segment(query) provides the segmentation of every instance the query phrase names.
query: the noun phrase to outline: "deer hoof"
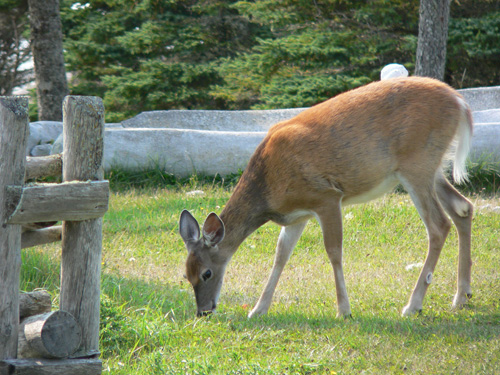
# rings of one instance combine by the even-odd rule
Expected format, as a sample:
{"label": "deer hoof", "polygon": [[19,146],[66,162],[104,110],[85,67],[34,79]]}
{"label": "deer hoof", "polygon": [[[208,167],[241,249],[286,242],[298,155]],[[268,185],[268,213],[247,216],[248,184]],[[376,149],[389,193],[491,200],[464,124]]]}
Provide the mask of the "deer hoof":
{"label": "deer hoof", "polygon": [[422,308],[414,308],[409,305],[408,305],[404,307],[401,314],[404,317],[408,317],[413,316],[417,314],[421,314],[422,312]]}
{"label": "deer hoof", "polygon": [[454,309],[460,309],[467,305],[469,301],[472,297],[472,293],[457,293],[453,301],[453,305],[452,305]]}

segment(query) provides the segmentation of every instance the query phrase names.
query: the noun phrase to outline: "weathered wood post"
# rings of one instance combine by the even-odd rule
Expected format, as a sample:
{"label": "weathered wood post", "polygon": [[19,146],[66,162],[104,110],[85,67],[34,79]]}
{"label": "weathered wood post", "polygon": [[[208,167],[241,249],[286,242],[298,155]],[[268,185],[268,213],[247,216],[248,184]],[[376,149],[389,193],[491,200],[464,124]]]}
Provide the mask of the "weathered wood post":
{"label": "weathered wood post", "polygon": [[0,97],[0,360],[4,359],[15,358],[17,353],[17,341],[19,321],[19,296],[21,256],[20,252],[21,246],[21,225],[6,225],[7,215],[4,205],[7,185],[23,185],[25,169],[25,152],[28,133],[28,97]]}
{"label": "weathered wood post", "polygon": [[[82,329],[82,339],[80,349],[76,352],[80,356],[90,356],[98,354],[99,328],[101,254],[102,247],[102,218],[79,221],[63,221],[61,275],[60,309],[71,313],[79,323]],[[103,168],[104,108],[101,97],[89,97],[67,96],[63,104],[63,137],[64,141],[63,164],[63,181],[82,180],[104,180]]]}

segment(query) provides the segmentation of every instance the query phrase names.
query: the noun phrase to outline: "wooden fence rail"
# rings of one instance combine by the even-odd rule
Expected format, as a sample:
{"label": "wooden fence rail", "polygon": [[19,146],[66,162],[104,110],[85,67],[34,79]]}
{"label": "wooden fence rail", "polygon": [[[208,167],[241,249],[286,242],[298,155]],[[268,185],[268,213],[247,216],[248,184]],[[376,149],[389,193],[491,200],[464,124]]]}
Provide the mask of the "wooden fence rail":
{"label": "wooden fence rail", "polygon": [[[28,99],[24,97],[0,97],[0,283],[0,374],[79,374],[92,375],[102,373],[102,364],[98,357],[101,255],[102,247],[102,217],[108,209],[109,183],[103,180],[103,166],[104,107],[100,98],[67,96],[63,105],[63,132],[65,141],[63,154],[38,158],[26,158],[25,153],[28,130]],[[60,311],[47,312],[44,305],[42,314],[29,317],[20,324],[19,311],[21,248],[56,241],[62,239]],[[62,174],[63,182],[50,184],[25,183],[25,181],[49,175],[53,176]],[[62,220],[62,226],[42,228]],[[40,356],[36,360],[17,356]],[[46,359],[62,357],[70,357],[63,359]]]}

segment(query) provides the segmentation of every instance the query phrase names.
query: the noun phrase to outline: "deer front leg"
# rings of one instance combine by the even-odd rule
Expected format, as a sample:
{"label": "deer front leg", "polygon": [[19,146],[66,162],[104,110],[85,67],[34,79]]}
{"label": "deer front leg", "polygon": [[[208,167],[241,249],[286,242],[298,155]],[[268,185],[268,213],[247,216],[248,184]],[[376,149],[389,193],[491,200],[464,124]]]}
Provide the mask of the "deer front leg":
{"label": "deer front leg", "polygon": [[295,224],[283,227],[280,233],[277,245],[274,263],[270,276],[265,288],[256,305],[248,316],[249,318],[267,313],[271,303],[274,292],[284,267],[289,259],[291,254],[307,223],[307,220]]}
{"label": "deer front leg", "polygon": [[342,258],[342,221],[341,206],[340,200],[331,205],[317,212],[323,234],[325,247],[327,253],[333,268],[334,274],[337,300],[338,308],[337,317],[347,317],[351,316],[351,312],[350,305],[343,273]]}

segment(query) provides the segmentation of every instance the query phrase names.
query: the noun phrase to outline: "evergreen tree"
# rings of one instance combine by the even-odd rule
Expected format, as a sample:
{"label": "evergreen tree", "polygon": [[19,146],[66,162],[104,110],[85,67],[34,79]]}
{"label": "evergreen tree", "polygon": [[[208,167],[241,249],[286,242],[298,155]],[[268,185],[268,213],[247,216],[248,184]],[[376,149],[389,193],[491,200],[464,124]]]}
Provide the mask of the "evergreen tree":
{"label": "evergreen tree", "polygon": [[66,0],[63,12],[66,41],[67,59],[71,71],[77,73],[73,88],[74,93],[84,93],[102,96],[108,113],[108,120],[118,120],[145,110],[180,108],[218,108],[217,100],[208,93],[211,86],[222,81],[214,63],[219,58],[233,56],[254,44],[259,32],[251,22],[231,7],[231,1],[225,0],[189,1],[143,0],[132,3],[125,0],[102,0],[76,5]]}
{"label": "evergreen tree", "polygon": [[28,40],[27,30],[28,20],[27,14],[28,4],[28,0],[0,0],[0,95],[11,95],[14,88],[22,85],[28,82],[32,79],[33,70],[29,68],[20,68],[23,64],[29,61],[31,55]]}
{"label": "evergreen tree", "polygon": [[[86,3],[62,0],[62,15],[65,38],[65,58],[73,77],[71,90],[74,94],[97,95],[104,98],[108,121],[118,121],[146,110],[171,109],[230,109],[302,107],[309,106],[349,89],[379,78],[380,69],[386,64],[396,62],[404,64],[409,71],[414,70],[418,30],[419,0],[376,0],[368,2],[359,0],[270,0],[248,1],[222,0],[135,0],[90,0]],[[461,0],[452,2],[445,81],[459,87],[499,84],[500,68],[498,48],[500,44],[500,4],[489,0]]]}

